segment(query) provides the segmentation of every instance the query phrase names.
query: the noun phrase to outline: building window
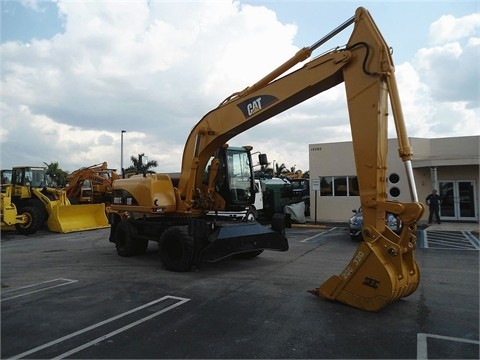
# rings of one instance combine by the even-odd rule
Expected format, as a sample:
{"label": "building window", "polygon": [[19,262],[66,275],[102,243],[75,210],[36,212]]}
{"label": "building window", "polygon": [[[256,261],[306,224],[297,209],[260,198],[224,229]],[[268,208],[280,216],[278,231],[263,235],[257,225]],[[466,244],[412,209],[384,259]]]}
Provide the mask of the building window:
{"label": "building window", "polygon": [[333,185],[332,187],[333,182],[333,178],[331,177],[321,177],[320,180],[320,196],[333,196]]}
{"label": "building window", "polygon": [[348,196],[348,188],[347,177],[334,177],[334,196]]}
{"label": "building window", "polygon": [[359,190],[357,177],[353,176],[329,176],[327,177],[320,177],[320,196],[359,196]]}
{"label": "building window", "polygon": [[358,181],[357,177],[348,177],[349,191],[349,196],[360,196],[359,186],[358,185]]}

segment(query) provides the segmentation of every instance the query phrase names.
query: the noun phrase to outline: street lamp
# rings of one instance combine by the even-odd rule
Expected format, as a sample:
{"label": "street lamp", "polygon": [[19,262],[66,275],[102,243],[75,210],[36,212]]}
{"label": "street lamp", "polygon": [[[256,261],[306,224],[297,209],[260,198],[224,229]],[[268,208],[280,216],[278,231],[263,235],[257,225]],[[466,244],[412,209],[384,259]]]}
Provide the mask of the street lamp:
{"label": "street lamp", "polygon": [[126,177],[124,175],[123,158],[123,134],[127,131],[125,130],[121,130],[121,170],[122,178]]}

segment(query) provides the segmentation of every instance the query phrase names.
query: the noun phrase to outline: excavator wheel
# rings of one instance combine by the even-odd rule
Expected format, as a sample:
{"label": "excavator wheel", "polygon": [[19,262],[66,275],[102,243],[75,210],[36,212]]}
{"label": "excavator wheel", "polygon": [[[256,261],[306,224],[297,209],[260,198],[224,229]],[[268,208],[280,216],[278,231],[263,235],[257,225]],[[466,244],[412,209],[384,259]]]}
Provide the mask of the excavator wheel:
{"label": "excavator wheel", "polygon": [[116,245],[117,252],[120,256],[125,257],[129,257],[144,254],[148,246],[148,240],[136,238],[135,235],[135,229],[130,223],[126,222],[120,222],[117,226],[114,235],[114,241]]}
{"label": "excavator wheel", "polygon": [[19,210],[19,214],[26,216],[28,222],[24,223],[19,223],[15,225],[17,231],[21,234],[27,235],[36,233],[42,226],[45,221],[44,211],[40,208],[32,205],[33,206],[25,206]]}
{"label": "excavator wheel", "polygon": [[164,231],[159,240],[160,257],[162,263],[167,270],[179,272],[185,272],[190,270],[193,262],[195,248],[194,243],[194,238],[188,234],[188,230],[187,226],[172,226]]}

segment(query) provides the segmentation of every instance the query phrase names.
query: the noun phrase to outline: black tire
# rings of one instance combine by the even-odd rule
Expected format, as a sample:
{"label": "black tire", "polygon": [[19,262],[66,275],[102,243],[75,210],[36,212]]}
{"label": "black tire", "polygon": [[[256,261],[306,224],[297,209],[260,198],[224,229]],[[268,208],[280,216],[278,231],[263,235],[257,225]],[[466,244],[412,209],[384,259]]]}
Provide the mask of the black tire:
{"label": "black tire", "polygon": [[163,265],[168,271],[185,272],[191,269],[194,256],[195,247],[194,244],[194,238],[188,234],[188,230],[187,226],[172,226],[164,231],[159,240],[160,257]]}
{"label": "black tire", "polygon": [[258,214],[256,208],[253,206],[251,206],[247,211],[243,219],[242,220],[246,222],[253,222],[257,220],[258,216]]}
{"label": "black tire", "polygon": [[35,206],[25,206],[19,210],[18,214],[22,214],[27,216],[28,221],[24,224],[16,224],[15,226],[17,231],[21,234],[28,235],[33,234],[39,230],[43,225],[45,221],[44,210]]}
{"label": "black tire", "polygon": [[233,258],[238,259],[251,259],[256,257],[260,255],[265,250],[261,249],[259,250],[257,250],[244,253],[235,254],[234,253]]}
{"label": "black tire", "polygon": [[116,227],[113,240],[114,240],[118,254],[123,257],[129,257],[144,254],[148,246],[148,240],[142,239],[135,237],[136,232],[134,227],[130,223],[126,222],[120,222]]}

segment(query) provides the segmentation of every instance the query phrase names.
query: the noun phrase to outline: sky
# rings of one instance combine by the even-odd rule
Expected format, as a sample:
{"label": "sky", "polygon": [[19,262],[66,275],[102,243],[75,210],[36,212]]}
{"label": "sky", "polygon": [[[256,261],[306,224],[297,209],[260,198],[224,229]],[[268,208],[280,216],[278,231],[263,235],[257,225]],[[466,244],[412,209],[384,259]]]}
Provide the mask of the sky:
{"label": "sky", "polygon": [[[120,169],[122,129],[124,168],[131,165],[130,157],[143,153],[158,163],[157,172],[180,172],[183,149],[190,131],[200,119],[231,94],[253,84],[292,56],[301,48],[311,45],[352,16],[358,6],[363,6],[369,10],[387,43],[393,50],[396,75],[408,136],[428,138],[480,135],[479,115],[480,1],[447,1],[332,1],[178,0],[127,0],[73,1],[1,0],[0,4],[1,18],[1,55],[0,144],[2,169],[23,165],[42,166],[56,161],[63,170],[70,171],[106,161],[110,168]],[[343,85],[339,85],[229,140],[231,146],[250,145],[257,151],[267,154],[270,161],[303,171],[308,171],[308,145],[352,140]],[[314,56],[346,43],[352,27],[317,49]],[[389,123],[389,137],[395,137],[394,125]]]}

